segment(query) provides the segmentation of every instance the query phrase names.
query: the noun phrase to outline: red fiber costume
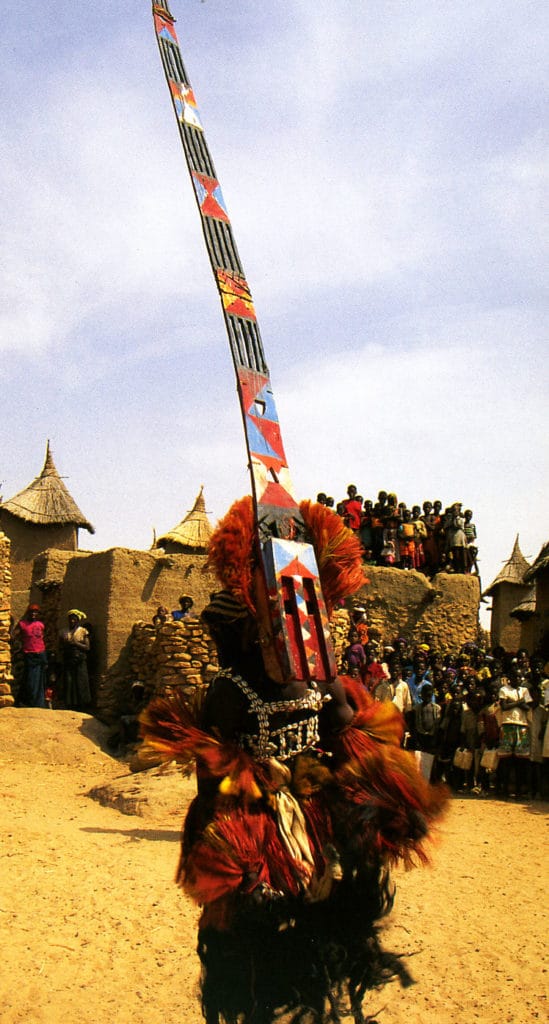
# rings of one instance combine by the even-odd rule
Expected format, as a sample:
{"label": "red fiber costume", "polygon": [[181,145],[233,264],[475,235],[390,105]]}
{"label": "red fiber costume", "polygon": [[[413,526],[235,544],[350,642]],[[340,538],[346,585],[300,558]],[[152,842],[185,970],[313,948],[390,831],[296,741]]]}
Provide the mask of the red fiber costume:
{"label": "red fiber costume", "polygon": [[[404,721],[393,703],[375,703],[359,681],[343,678],[324,685],[272,682],[263,667],[254,605],[251,501],[245,499],[235,505],[212,537],[210,559],[226,589],[213,597],[203,616],[217,644],[221,669],[201,702],[192,708],[180,697],[158,698],[141,715],[143,738],[155,749],[185,765],[196,762],[198,793],[186,817],[177,881],[202,908],[198,945],[203,961],[203,1008],[207,1022],[271,1024],[282,1007],[290,1020],[339,1021],[339,999],[344,993],[356,1021],[365,1021],[361,1008],[365,990],[402,969],[377,945],[375,922],[391,905],[388,870],[392,863],[425,860],[424,841],[446,801],[445,790],[429,785],[418,772],[413,755],[400,748]],[[359,542],[330,509],[305,503],[301,507],[310,529],[327,606],[362,583]],[[265,950],[286,967],[274,975]],[[305,962],[311,958],[312,977],[306,980]]]}

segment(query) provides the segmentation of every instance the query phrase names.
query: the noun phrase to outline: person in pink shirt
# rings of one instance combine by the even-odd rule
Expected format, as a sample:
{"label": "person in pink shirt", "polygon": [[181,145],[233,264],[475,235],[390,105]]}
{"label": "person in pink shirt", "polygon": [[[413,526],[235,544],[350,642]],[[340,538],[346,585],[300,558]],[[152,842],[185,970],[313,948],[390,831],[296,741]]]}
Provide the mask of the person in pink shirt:
{"label": "person in pink shirt", "polygon": [[31,604],[22,620],[18,624],[25,664],[25,678],[23,698],[23,704],[33,707],[46,708],[45,691],[45,684],[47,669],[47,657],[44,639],[44,624],[41,620],[39,605]]}

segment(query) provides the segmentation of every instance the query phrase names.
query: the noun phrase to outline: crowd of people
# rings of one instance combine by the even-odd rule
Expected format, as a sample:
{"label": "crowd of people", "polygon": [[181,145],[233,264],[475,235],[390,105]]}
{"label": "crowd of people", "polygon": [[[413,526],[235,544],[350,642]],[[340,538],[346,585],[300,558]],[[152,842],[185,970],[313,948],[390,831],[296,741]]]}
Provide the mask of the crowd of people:
{"label": "crowd of people", "polygon": [[363,549],[363,558],[367,564],[405,569],[415,569],[430,577],[440,571],[478,574],[477,554],[477,536],[472,509],[462,510],[462,504],[458,501],[444,508],[441,500],[427,501],[410,508],[392,492],[380,491],[375,502],[360,495],[354,483],[348,485],[346,498],[338,502],[323,492],[318,493],[316,502],[334,509],[359,538]]}
{"label": "crowd of people", "polygon": [[[392,701],[405,718],[404,747],[415,751],[419,768],[431,782],[445,781],[453,791],[483,796],[549,798],[549,680],[542,655],[530,655],[524,649],[509,653],[499,646],[490,651],[468,642],[456,653],[440,655],[428,634],[421,644],[410,645],[403,636],[384,644],[376,631],[369,628],[364,607],[358,605],[353,609],[351,626],[341,659],[340,672],[360,682],[376,702]],[[75,608],[68,612],[67,626],[60,634],[60,662],[49,660],[44,639],[44,626],[38,605],[31,605],[14,630],[14,640],[21,645],[25,669],[20,705],[85,710],[91,706],[87,661],[90,650],[90,635],[84,614]],[[183,595],[175,612],[160,607],[155,617],[157,624],[189,617],[193,600]]]}
{"label": "crowd of people", "polygon": [[430,636],[426,635],[423,643],[412,646],[401,636],[385,644],[369,630],[364,609],[359,605],[352,613],[352,623],[341,661],[340,671],[358,679],[376,701],[392,701],[404,716],[406,727],[404,745],[415,752],[419,766],[429,781],[445,781],[454,792],[466,792],[474,795],[539,799],[549,797],[549,730],[547,726],[549,703],[549,678],[545,670],[545,658],[524,651],[507,652],[501,646],[488,651],[473,643],[467,643],[454,654],[441,655],[436,649]]}

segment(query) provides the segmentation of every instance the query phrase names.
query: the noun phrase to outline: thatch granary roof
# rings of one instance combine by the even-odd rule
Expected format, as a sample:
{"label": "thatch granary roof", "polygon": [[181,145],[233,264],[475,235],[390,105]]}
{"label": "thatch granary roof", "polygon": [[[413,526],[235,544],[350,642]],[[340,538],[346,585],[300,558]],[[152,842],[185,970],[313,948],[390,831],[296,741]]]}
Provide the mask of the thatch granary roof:
{"label": "thatch granary roof", "polygon": [[515,618],[520,621],[525,621],[536,613],[536,588],[534,584],[520,603],[509,613],[512,618]]}
{"label": "thatch granary roof", "polygon": [[519,536],[517,535],[512,554],[490,586],[485,590],[483,596],[487,596],[493,593],[494,589],[500,584],[506,583],[516,585],[524,585],[525,581],[525,576],[530,567],[529,563],[523,555],[520,549],[519,542]]}
{"label": "thatch granary roof", "polygon": [[48,439],[44,465],[40,474],[23,490],[10,499],[0,504],[0,509],[23,521],[36,525],[51,526],[72,525],[86,529],[93,534],[95,530],[75,503],[54,464]]}
{"label": "thatch granary roof", "polygon": [[175,547],[195,551],[206,551],[213,531],[213,527],[207,517],[203,492],[202,484],[192,509],[178,525],[157,540],[155,546],[160,548]]}
{"label": "thatch granary roof", "polygon": [[533,582],[539,574],[549,568],[549,540],[543,546],[531,567],[527,571],[524,578],[525,582]]}

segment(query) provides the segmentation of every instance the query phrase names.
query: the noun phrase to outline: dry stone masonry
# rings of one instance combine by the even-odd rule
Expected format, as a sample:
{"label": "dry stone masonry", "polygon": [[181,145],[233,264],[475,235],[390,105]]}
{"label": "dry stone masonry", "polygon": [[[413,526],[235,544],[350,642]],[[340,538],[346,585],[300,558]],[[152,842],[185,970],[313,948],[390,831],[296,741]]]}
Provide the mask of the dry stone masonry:
{"label": "dry stone masonry", "polygon": [[0,530],[0,708],[13,705],[14,699],[12,692],[13,678],[11,672],[10,625],[11,585],[10,554],[10,542],[4,533]]}
{"label": "dry stone masonry", "polygon": [[144,684],[148,696],[178,691],[191,700],[198,689],[206,685],[218,669],[215,647],[207,632],[197,618],[190,618],[186,620],[169,622],[159,627],[143,622],[134,623],[125,651],[114,667],[106,673],[100,684],[98,695],[98,712],[102,718],[111,721],[130,707],[132,682],[139,681]]}

